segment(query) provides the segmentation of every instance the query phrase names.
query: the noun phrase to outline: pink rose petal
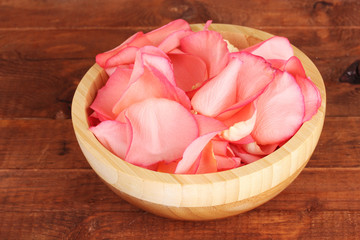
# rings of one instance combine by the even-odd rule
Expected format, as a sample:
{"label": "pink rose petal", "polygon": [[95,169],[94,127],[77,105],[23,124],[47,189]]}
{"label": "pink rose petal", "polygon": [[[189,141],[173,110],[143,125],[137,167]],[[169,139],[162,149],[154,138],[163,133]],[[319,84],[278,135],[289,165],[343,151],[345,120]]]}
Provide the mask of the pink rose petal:
{"label": "pink rose petal", "polygon": [[106,119],[110,120],[114,120],[117,116],[112,112],[114,106],[121,97],[127,88],[130,78],[132,70],[130,69],[124,69],[118,68],[110,77],[107,82],[105,86],[98,90],[97,95],[90,107],[99,114],[103,115]]}
{"label": "pink rose petal", "polygon": [[193,90],[199,87],[206,79],[207,81],[208,75],[206,65],[202,59],[194,55],[188,54],[168,54],[169,57],[173,65],[175,80],[177,86],[186,92]]}
{"label": "pink rose petal", "polygon": [[180,102],[182,104],[187,108],[190,109],[190,101],[183,90],[175,86],[172,68],[170,61],[162,51],[153,47],[144,47],[138,51],[132,74],[127,88],[124,93],[114,106],[112,110],[115,115],[119,115],[122,111],[133,104],[149,98],[157,97],[158,98],[165,98]]}
{"label": "pink rose petal", "polygon": [[180,46],[180,41],[181,39],[194,33],[193,31],[189,30],[182,30],[174,32],[168,36],[159,44],[158,48],[164,51],[164,52],[168,53],[176,49]]}
{"label": "pink rose petal", "polygon": [[137,32],[120,45],[111,50],[108,51],[97,55],[96,57],[96,61],[101,67],[105,68],[106,61],[110,58],[118,53],[125,48],[129,46],[137,47],[139,48],[147,45],[151,45],[151,43],[147,37],[146,36],[146,35],[141,32]]}
{"label": "pink rose petal", "polygon": [[198,129],[197,124],[192,114],[179,103],[171,100],[159,98],[150,98],[141,102],[132,105],[126,110],[125,114],[132,128],[133,136],[131,144],[125,160],[139,166],[148,166],[162,161],[169,162],[179,159],[188,145],[196,139],[198,135]]}
{"label": "pink rose petal", "polygon": [[201,114],[212,117],[216,116],[222,112],[236,103],[237,93],[236,95],[237,87],[236,88],[238,74],[243,63],[237,58],[232,58],[229,63],[220,74],[207,83],[196,92],[191,101],[194,110]]}
{"label": "pink rose petal", "polygon": [[266,59],[276,59],[287,60],[294,55],[292,46],[291,45],[287,38],[276,36],[274,36],[265,41],[263,41],[257,44],[243,50],[244,51],[251,53],[255,55],[260,56]]}
{"label": "pink rose petal", "polygon": [[223,121],[229,128],[221,132],[220,135],[223,138],[229,141],[238,141],[244,138],[250,134],[252,132],[255,125],[256,119],[256,111],[255,104],[251,103],[241,109],[236,113],[234,115]]}
{"label": "pink rose petal", "polygon": [[226,42],[222,38],[221,34],[213,31],[200,31],[195,33],[181,39],[180,44],[180,48],[183,52],[198,56],[204,61],[207,66],[208,73],[210,78],[212,78],[221,72],[228,62],[228,57],[229,53]]}
{"label": "pink rose petal", "polygon": [[196,174],[201,174],[215,172],[217,171],[217,163],[214,155],[212,146],[212,142],[210,141],[204,148],[202,151],[200,160],[199,165],[196,171]]}
{"label": "pink rose petal", "polygon": [[294,77],[286,72],[277,71],[275,79],[258,98],[256,103],[257,109],[257,116],[255,126],[252,135],[256,142],[263,145],[279,143],[288,139],[295,134],[296,131],[300,128],[304,114],[304,99],[301,90]]}
{"label": "pink rose petal", "polygon": [[158,46],[164,39],[172,33],[177,31],[184,30],[191,30],[190,26],[185,20],[181,19],[177,19],[161,27],[150,32],[146,33],[146,37],[152,42],[154,46]]}
{"label": "pink rose petal", "polygon": [[130,145],[132,137],[132,133],[131,129],[127,123],[121,123],[117,121],[109,120],[108,121],[104,121],[94,127],[90,127],[90,129],[99,141],[105,147],[120,158],[125,159],[126,154]]}
{"label": "pink rose petal", "polygon": [[202,152],[202,151],[212,138],[216,136],[219,132],[220,131],[216,132],[211,132],[201,136],[196,139],[186,148],[184,152],[183,157],[179,162],[176,169],[175,173],[184,173],[182,174],[190,173],[192,173],[188,171],[192,168],[193,165],[197,163]]}

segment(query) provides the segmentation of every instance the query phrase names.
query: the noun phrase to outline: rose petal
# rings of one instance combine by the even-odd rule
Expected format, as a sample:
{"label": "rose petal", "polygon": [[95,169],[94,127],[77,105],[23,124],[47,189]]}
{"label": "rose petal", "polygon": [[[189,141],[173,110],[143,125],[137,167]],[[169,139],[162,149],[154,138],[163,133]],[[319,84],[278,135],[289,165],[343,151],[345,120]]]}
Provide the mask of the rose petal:
{"label": "rose petal", "polygon": [[293,56],[287,60],[284,65],[284,71],[286,71],[295,77],[298,76],[304,78],[306,78],[306,74],[302,64],[300,60],[295,56]]}
{"label": "rose petal", "polygon": [[250,47],[243,50],[244,51],[251,53],[255,55],[260,56],[266,59],[276,59],[287,60],[294,55],[292,46],[291,45],[287,38],[283,37],[275,36],[268,39]]}
{"label": "rose petal", "polygon": [[226,42],[222,38],[221,34],[214,31],[200,31],[195,33],[181,39],[180,44],[180,48],[183,52],[198,56],[204,61],[207,66],[208,73],[210,78],[212,78],[221,72],[228,62],[228,57],[229,53],[228,51]]}
{"label": "rose petal", "polygon": [[165,161],[159,162],[157,170],[158,172],[171,173],[175,173],[176,168],[179,160],[175,160],[177,161],[174,161],[167,163]]}
{"label": "rose petal", "polygon": [[226,129],[227,127],[225,124],[220,121],[213,118],[202,115],[196,114],[194,114],[194,117],[197,122],[199,129],[199,135],[201,136],[208,133],[221,131]]}
{"label": "rose petal", "polygon": [[96,56],[96,60],[97,64],[104,68],[107,60],[118,53],[123,49],[129,46],[137,47],[139,48],[147,45],[151,45],[151,43],[147,37],[146,36],[146,35],[141,32],[137,32],[121,44],[113,49],[103,53],[99,54]]}
{"label": "rose petal", "polygon": [[132,137],[132,133],[131,129],[127,123],[121,123],[117,121],[109,120],[102,122],[94,127],[90,127],[90,130],[102,144],[105,147],[120,158],[125,159],[126,154],[130,145]]}
{"label": "rose petal", "polygon": [[181,19],[177,19],[161,27],[150,32],[146,33],[146,37],[152,42],[154,46],[158,46],[164,39],[172,33],[177,31],[184,30],[191,30],[190,26],[185,20]]}
{"label": "rose petal", "polygon": [[257,116],[255,126],[252,135],[256,142],[263,145],[279,143],[286,140],[295,134],[296,131],[300,128],[304,114],[304,99],[299,86],[292,75],[286,72],[277,71],[275,79],[269,85],[263,93],[258,97],[256,105],[257,107]]}
{"label": "rose petal", "polygon": [[230,157],[218,155],[215,155],[215,157],[217,164],[217,169],[218,171],[222,171],[231,169],[239,167],[241,163],[241,158],[237,157]]}
{"label": "rose petal", "polygon": [[210,81],[208,82],[196,92],[191,101],[194,110],[204,115],[213,117],[217,115],[222,112],[236,103],[237,80],[238,74],[243,63],[237,58],[232,58],[229,63],[222,72]]}
{"label": "rose petal", "polygon": [[262,156],[267,155],[273,152],[278,146],[278,144],[260,145],[259,146],[256,142],[252,142],[252,143],[245,144],[241,146],[247,153],[255,155],[260,155]]}
{"label": "rose petal", "polygon": [[249,164],[258,160],[264,157],[265,156],[256,155],[248,153],[242,149],[242,147],[238,145],[231,145],[231,147],[235,154],[237,156],[242,160],[240,161],[246,164]]}
{"label": "rose petal", "polygon": [[110,77],[107,82],[105,86],[98,90],[97,94],[93,102],[90,107],[96,112],[104,117],[109,120],[113,120],[117,117],[112,111],[113,107],[120,98],[125,91],[129,82],[132,70],[130,69],[124,69],[118,68]]}
{"label": "rose petal", "polygon": [[179,102],[189,109],[190,109],[190,101],[185,92],[179,88],[175,86],[172,68],[170,61],[162,51],[153,47],[146,46],[138,51],[134,67],[127,89],[115,105],[112,110],[115,115],[119,115],[122,111],[133,104],[149,98],[157,97],[158,98],[167,98]]}
{"label": "rose petal", "polygon": [[208,75],[206,65],[202,59],[196,56],[189,54],[168,54],[169,58],[170,58],[173,65],[175,80],[178,87],[187,92],[195,89],[201,85],[207,78]]}
{"label": "rose petal", "polygon": [[197,124],[192,114],[179,103],[167,99],[157,98],[151,98],[132,105],[126,110],[125,115],[128,119],[132,128],[133,136],[131,144],[125,160],[136,165],[143,166],[148,166],[162,161],[169,162],[179,159],[188,145],[195,140],[198,135],[198,129]]}
{"label": "rose petal", "polygon": [[214,155],[212,146],[212,142],[210,141],[204,148],[202,151],[200,160],[199,165],[196,171],[197,174],[211,173],[217,171],[217,163]]}
{"label": "rose petal", "polygon": [[180,46],[180,41],[181,39],[194,33],[193,31],[189,30],[182,30],[171,33],[169,36],[168,36],[159,44],[158,48],[162,50],[167,53],[171,52],[172,51]]}
{"label": "rose petal", "polygon": [[182,159],[179,162],[176,169],[175,173],[184,173],[182,174],[191,173],[189,171],[193,165],[197,163],[197,160],[199,160],[200,155],[205,147],[210,141],[213,137],[217,135],[219,132],[211,132],[197,138],[188,146],[184,152]]}
{"label": "rose petal", "polygon": [[312,81],[308,78],[303,78],[297,75],[296,80],[301,89],[302,93],[304,97],[305,109],[305,114],[303,120],[303,122],[307,121],[311,119],[313,115],[315,115],[319,108],[321,104],[321,97],[320,93],[318,89]]}
{"label": "rose petal", "polygon": [[111,68],[116,67],[120,65],[129,64],[133,63],[135,60],[136,54],[139,48],[137,47],[130,46],[120,50],[118,53],[111,57],[107,60],[104,67],[107,68]]}
{"label": "rose petal", "polygon": [[255,104],[251,103],[250,103],[240,110],[235,114],[231,117],[222,122],[230,127],[219,134],[223,138],[229,141],[238,141],[244,138],[250,134],[252,132],[255,125],[256,119],[256,111]]}

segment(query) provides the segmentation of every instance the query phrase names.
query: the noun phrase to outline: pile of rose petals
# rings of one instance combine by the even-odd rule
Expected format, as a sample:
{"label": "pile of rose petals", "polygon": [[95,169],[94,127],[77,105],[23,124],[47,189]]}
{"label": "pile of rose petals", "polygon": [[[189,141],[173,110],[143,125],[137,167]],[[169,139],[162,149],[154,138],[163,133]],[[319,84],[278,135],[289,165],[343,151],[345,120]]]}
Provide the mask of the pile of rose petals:
{"label": "pile of rose petals", "polygon": [[97,55],[96,62],[108,72],[109,78],[105,86],[98,90],[97,96],[91,106],[93,112],[89,117],[90,129],[101,143],[114,154],[128,162],[149,169],[163,172],[187,174],[217,172],[238,167],[255,161],[271,153],[293,136],[303,123],[311,118],[317,111],[321,103],[321,99],[318,89],[306,75],[300,60],[294,56],[292,47],[286,38],[276,36],[258,44],[237,52],[229,52],[228,45],[219,33],[208,30],[211,21],[207,22],[203,31],[193,32],[186,21],[179,19],[146,34],[139,32],[132,36],[119,46],[107,52]]}

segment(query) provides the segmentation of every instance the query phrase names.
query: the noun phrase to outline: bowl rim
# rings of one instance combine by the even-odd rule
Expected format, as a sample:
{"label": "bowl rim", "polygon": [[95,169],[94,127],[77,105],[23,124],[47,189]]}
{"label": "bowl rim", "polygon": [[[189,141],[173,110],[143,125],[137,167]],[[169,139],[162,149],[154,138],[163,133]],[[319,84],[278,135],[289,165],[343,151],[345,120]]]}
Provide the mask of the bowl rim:
{"label": "bowl rim", "polygon": [[[95,64],[89,69],[80,82],[75,92],[71,108],[72,120],[76,137],[82,150],[89,151],[85,155],[93,169],[100,166],[101,170],[95,170],[106,182],[118,187],[123,191],[132,196],[139,197],[151,202],[164,203],[160,195],[154,199],[151,197],[146,197],[144,192],[140,193],[136,188],[142,183],[150,182],[155,183],[164,188],[168,185],[175,188],[172,192],[180,189],[177,185],[181,185],[181,194],[184,195],[184,191],[189,191],[189,194],[195,194],[190,186],[197,186],[197,189],[205,184],[210,185],[234,182],[225,188],[237,186],[239,179],[243,179],[260,177],[265,180],[264,174],[267,176],[272,173],[277,171],[277,166],[283,164],[287,160],[291,166],[291,156],[297,154],[305,148],[310,152],[310,156],[303,161],[308,161],[317,143],[319,136],[315,136],[316,132],[321,131],[324,123],[326,104],[326,95],[324,82],[320,73],[313,62],[301,51],[293,45],[294,55],[298,57],[303,64],[306,73],[319,89],[322,100],[321,105],[317,113],[308,121],[303,124],[293,137],[288,140],[284,145],[272,153],[252,163],[237,168],[214,173],[198,174],[175,174],[158,172],[146,169],[129,163],[114,155],[103,146],[89,130],[88,120],[87,120],[89,108],[86,102],[95,97],[94,93],[89,95],[86,91],[94,84],[96,78],[100,76],[103,85],[108,78],[106,73],[99,65]],[[257,29],[241,26],[229,24],[211,24],[209,30],[214,30],[223,34],[241,33],[247,38],[256,38],[262,40],[275,36]],[[275,186],[285,179],[289,175],[296,171],[304,162],[293,164],[288,173],[280,174],[285,176],[273,176],[270,184],[264,182],[264,186],[257,190],[252,192],[252,196],[256,195],[268,189]],[[131,179],[138,183],[133,186],[122,187],[117,184],[122,178]],[[191,24],[192,29],[195,31],[203,29],[204,24]],[[171,199],[165,203],[174,206],[179,206],[183,204],[177,200],[173,203]],[[247,198],[238,193],[237,200]],[[315,145],[311,150],[304,143]],[[218,205],[214,201],[210,205]],[[234,200],[227,200],[224,202],[231,202]]]}

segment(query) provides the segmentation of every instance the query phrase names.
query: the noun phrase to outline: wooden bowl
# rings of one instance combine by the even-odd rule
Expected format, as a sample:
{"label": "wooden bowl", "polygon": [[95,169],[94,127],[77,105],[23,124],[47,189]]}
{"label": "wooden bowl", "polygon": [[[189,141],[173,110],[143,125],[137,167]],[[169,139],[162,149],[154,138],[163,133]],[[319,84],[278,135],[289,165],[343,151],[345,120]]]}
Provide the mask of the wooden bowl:
{"label": "wooden bowl", "polygon": [[[206,220],[222,218],[248,211],[266,202],[278,194],[294,180],[306,165],[316,146],[322,130],[325,116],[326,96],[324,83],[318,70],[311,60],[302,52],[294,46],[294,53],[302,62],[307,74],[320,90],[322,101],[319,111],[310,121],[306,122],[292,138],[280,148],[271,154],[253,163],[234,169],[216,173],[193,175],[172,174],[156,172],[135,166],[122,160],[114,155],[101,144],[88,129],[89,125],[87,119],[89,112],[89,106],[96,95],[98,89],[104,85],[108,78],[104,70],[96,64],[90,68],[81,81],[75,93],[72,105],[72,119],[75,133],[80,146],[86,158],[93,169],[110,188],[122,198],[134,205],[157,215],[170,218],[188,220]],[[274,35],[255,29],[232,25],[212,24],[210,29],[220,32],[224,38],[240,49],[269,38]],[[194,31],[203,29],[203,24],[191,25]]]}

